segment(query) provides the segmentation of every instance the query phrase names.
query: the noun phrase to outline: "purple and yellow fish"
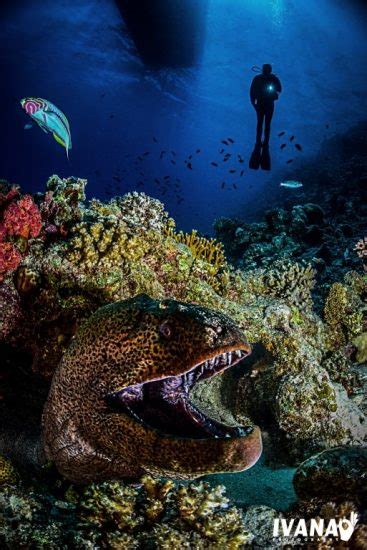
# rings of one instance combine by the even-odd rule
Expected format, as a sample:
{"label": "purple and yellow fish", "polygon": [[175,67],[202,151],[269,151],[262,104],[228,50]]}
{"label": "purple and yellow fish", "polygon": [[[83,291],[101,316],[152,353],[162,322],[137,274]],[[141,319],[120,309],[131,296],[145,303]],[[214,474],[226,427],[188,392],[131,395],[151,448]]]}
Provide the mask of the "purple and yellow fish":
{"label": "purple and yellow fish", "polygon": [[72,145],[71,136],[69,123],[65,115],[53,104],[49,101],[41,98],[36,98],[28,97],[21,100],[22,107],[26,112],[46,133],[51,132],[56,141],[66,149],[67,158]]}

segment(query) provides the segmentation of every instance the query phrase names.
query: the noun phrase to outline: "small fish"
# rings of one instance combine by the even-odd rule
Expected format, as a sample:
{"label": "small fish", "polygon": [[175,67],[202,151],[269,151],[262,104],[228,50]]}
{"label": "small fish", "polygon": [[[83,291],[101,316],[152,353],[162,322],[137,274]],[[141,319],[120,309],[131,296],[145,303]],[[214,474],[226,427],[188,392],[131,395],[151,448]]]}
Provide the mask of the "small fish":
{"label": "small fish", "polygon": [[237,185],[235,184],[233,184],[233,188],[236,189],[237,189]]}
{"label": "small fish", "polygon": [[289,140],[291,142],[296,138],[294,137],[296,136],[292,135]]}
{"label": "small fish", "polygon": [[151,153],[149,151],[145,151],[143,154],[143,156],[147,156]]}
{"label": "small fish", "polygon": [[24,130],[29,130],[34,127],[33,126],[33,125],[28,123],[24,125]]}
{"label": "small fish", "polygon": [[172,163],[170,164],[176,165],[176,161],[174,160],[169,161]]}
{"label": "small fish", "polygon": [[329,129],[329,124],[325,124],[325,128],[328,129]]}
{"label": "small fish", "polygon": [[281,131],[283,132],[278,133],[278,137],[283,137],[281,136],[285,135],[285,131]]}
{"label": "small fish", "polygon": [[231,138],[227,138],[228,142],[230,142],[232,145],[234,142],[235,141]]}
{"label": "small fish", "polygon": [[222,154],[224,154],[222,153],[226,150],[223,148],[221,149],[220,149],[219,153]]}
{"label": "small fish", "polygon": [[110,119],[114,118],[114,114],[110,114],[110,118],[109,116]]}
{"label": "small fish", "polygon": [[196,151],[196,155],[197,154],[201,153],[201,149],[197,149]]}
{"label": "small fish", "polygon": [[281,150],[285,148],[287,144],[285,143],[283,143],[280,147]]}
{"label": "small fish", "polygon": [[168,176],[167,174],[166,177],[165,175],[163,179],[165,180],[169,180],[170,178],[169,174]]}
{"label": "small fish", "polygon": [[302,151],[302,148],[300,144],[295,144],[295,148],[299,151]]}
{"label": "small fish", "polygon": [[192,169],[192,164],[190,161],[188,164],[187,162],[187,166],[191,171]]}
{"label": "small fish", "polygon": [[153,138],[153,142],[158,143],[158,142],[157,138],[153,136],[152,140]]}
{"label": "small fish", "polygon": [[229,169],[229,173],[233,174],[237,172],[236,171],[235,169],[231,169],[230,171]]}
{"label": "small fish", "polygon": [[160,184],[160,180],[157,178],[155,178],[154,181],[155,183]]}
{"label": "small fish", "polygon": [[162,150],[160,154],[160,157],[158,158],[162,159],[166,152],[165,150]]}
{"label": "small fish", "polygon": [[222,182],[221,184],[221,188],[224,189],[225,185],[225,182]]}
{"label": "small fish", "polygon": [[65,148],[67,157],[68,159],[68,154],[72,147],[70,128],[69,122],[63,112],[52,103],[50,101],[40,98],[27,97],[22,99],[20,102],[22,107],[25,111],[41,128],[46,133],[51,132],[56,141]]}
{"label": "small fish", "polygon": [[215,167],[218,167],[218,164],[215,162],[211,162],[211,165]]}
{"label": "small fish", "polygon": [[286,164],[288,164],[292,163],[294,159],[290,159],[286,161]]}
{"label": "small fish", "polygon": [[192,154],[188,156],[188,159],[191,160],[193,155]]}
{"label": "small fish", "polygon": [[240,177],[243,177],[244,173],[244,170],[241,170],[240,175]]}
{"label": "small fish", "polygon": [[301,182],[294,180],[288,180],[280,183],[280,186],[292,189],[297,189],[303,187],[303,185]]}
{"label": "small fish", "polygon": [[222,140],[221,143],[227,145],[228,146],[229,145],[228,141],[224,140]]}

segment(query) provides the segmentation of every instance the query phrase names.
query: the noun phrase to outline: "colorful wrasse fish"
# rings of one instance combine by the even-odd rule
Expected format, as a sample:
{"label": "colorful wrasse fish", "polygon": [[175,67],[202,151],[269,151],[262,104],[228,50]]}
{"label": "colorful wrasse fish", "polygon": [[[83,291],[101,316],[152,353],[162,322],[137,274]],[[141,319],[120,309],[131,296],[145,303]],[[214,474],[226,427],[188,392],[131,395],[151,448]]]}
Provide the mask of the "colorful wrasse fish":
{"label": "colorful wrasse fish", "polygon": [[34,98],[28,97],[21,100],[22,107],[26,112],[46,133],[51,132],[58,143],[64,147],[65,147],[68,159],[68,153],[72,146],[71,136],[69,123],[65,115],[53,104],[49,101],[41,98]]}

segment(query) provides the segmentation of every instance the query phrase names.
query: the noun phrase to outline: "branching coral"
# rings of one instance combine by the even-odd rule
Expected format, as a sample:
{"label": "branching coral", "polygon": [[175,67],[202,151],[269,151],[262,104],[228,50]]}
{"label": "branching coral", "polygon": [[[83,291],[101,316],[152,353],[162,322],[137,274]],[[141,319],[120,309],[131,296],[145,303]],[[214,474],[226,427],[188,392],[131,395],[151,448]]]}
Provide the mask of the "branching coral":
{"label": "branching coral", "polygon": [[81,502],[81,511],[86,537],[96,537],[88,531],[99,527],[99,542],[103,548],[106,544],[104,531],[109,527],[108,542],[114,541],[114,548],[122,548],[128,534],[130,537],[130,543],[150,543],[159,548],[186,547],[191,548],[194,542],[196,548],[241,548],[253,538],[245,529],[242,515],[238,509],[234,508],[224,494],[225,490],[222,486],[211,488],[207,483],[191,484],[184,486],[174,487],[172,482],[160,482],[147,476],[142,479],[142,486],[140,490],[127,487],[117,483],[106,483],[89,487],[85,492]]}
{"label": "branching coral", "polygon": [[226,260],[222,243],[219,242],[214,239],[208,239],[199,236],[196,230],[194,230],[190,233],[185,233],[181,231],[176,233],[173,227],[167,226],[165,229],[165,234],[175,240],[175,241],[188,247],[190,250],[194,259],[204,262],[208,264],[207,268],[210,275],[210,283],[216,290],[220,290],[228,281],[228,265]]}
{"label": "branching coral", "polygon": [[246,530],[241,512],[231,504],[224,494],[224,488],[220,486],[212,488],[206,483],[192,484],[175,487],[171,481],[161,481],[145,476],[139,488],[115,482],[90,485],[78,492],[68,490],[63,501],[50,495],[47,500],[40,495],[33,493],[25,494],[20,487],[6,487],[0,490],[0,542],[7,548],[21,547],[28,548],[68,548],[85,549],[90,548],[123,550],[137,548],[154,548],[161,549],[182,548],[214,549],[229,548],[235,550],[245,547],[253,539],[253,535]]}
{"label": "branching coral", "polygon": [[296,263],[287,262],[278,264],[272,270],[262,276],[262,282],[265,293],[275,297],[281,298],[288,304],[302,310],[309,310],[312,306],[312,300],[311,291],[315,283],[315,270],[309,265],[303,265]]}

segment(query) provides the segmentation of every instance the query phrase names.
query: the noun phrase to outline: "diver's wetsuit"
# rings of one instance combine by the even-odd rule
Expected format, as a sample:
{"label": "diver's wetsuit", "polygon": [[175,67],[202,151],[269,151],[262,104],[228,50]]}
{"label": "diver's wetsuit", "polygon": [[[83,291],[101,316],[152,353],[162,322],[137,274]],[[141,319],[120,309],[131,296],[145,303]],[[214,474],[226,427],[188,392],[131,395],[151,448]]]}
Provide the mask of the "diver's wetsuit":
{"label": "diver's wetsuit", "polygon": [[259,74],[253,78],[250,90],[250,96],[251,102],[255,109],[257,114],[257,123],[256,144],[261,146],[262,133],[264,120],[265,118],[264,140],[263,145],[267,146],[269,143],[271,124],[271,122],[274,110],[274,101],[278,99],[278,94],[282,91],[280,80],[273,74]]}

